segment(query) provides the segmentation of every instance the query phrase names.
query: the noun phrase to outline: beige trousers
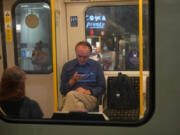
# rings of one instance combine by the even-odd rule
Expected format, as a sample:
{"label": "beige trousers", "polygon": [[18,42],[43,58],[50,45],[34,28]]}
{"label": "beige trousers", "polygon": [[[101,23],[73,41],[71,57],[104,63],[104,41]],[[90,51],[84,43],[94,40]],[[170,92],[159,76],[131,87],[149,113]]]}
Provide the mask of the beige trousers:
{"label": "beige trousers", "polygon": [[73,91],[71,91],[67,93],[63,100],[63,107],[62,112],[67,112],[72,111],[83,110],[92,111],[96,106],[97,102],[97,98],[91,95],[84,94],[79,92]]}

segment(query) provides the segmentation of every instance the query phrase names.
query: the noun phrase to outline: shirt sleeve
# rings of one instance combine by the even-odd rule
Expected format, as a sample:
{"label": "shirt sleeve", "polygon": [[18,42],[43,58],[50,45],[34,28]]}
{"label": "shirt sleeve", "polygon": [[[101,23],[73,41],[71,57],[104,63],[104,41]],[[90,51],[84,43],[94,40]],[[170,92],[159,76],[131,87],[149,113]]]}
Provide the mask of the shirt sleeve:
{"label": "shirt sleeve", "polygon": [[67,69],[66,65],[64,65],[61,73],[61,81],[60,85],[61,83],[60,88],[60,92],[64,95],[68,94],[66,93],[69,92],[71,90],[71,86],[69,84],[69,77],[68,79],[67,72],[69,72],[65,69]]}

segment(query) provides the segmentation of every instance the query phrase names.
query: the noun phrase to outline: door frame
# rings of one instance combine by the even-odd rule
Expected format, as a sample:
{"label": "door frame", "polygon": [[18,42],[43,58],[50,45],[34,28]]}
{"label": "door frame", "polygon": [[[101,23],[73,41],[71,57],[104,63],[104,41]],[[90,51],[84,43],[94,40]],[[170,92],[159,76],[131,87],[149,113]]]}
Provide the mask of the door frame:
{"label": "door frame", "polygon": [[6,46],[5,36],[4,21],[3,6],[3,1],[0,1],[0,21],[1,19],[0,24],[0,58],[1,56],[0,61],[0,76],[2,72],[2,70],[7,68],[7,61],[6,52],[6,48],[5,44]]}

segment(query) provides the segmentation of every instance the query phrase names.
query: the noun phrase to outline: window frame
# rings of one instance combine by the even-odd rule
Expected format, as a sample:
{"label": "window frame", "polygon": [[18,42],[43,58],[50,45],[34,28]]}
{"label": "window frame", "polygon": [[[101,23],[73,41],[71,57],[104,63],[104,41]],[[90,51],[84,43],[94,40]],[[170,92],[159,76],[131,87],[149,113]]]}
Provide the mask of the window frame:
{"label": "window frame", "polygon": [[[84,17],[85,23],[85,39],[88,39],[86,38],[91,36],[87,35],[86,36],[87,30],[86,26],[87,22],[86,24],[87,21],[86,18],[86,14],[88,10],[88,9],[96,7],[98,8],[99,7],[114,7],[123,6],[127,6],[123,4],[124,5],[98,5],[86,7],[88,8],[85,11],[85,19]],[[145,51],[147,52],[145,53],[149,53],[147,58],[147,54],[146,54],[146,58],[147,59],[143,60],[143,70],[146,71],[150,71],[149,69],[150,59],[149,51]],[[139,71],[139,67],[138,65],[138,69],[134,69],[128,68],[126,67],[126,68],[122,70],[121,69],[117,70],[119,69],[115,70],[117,69],[111,70],[103,70],[106,72],[111,72],[126,71],[134,71],[138,72]],[[149,34],[151,29],[150,28],[150,23],[148,21],[150,20],[147,20],[148,26],[148,30],[150,30],[146,33]],[[148,41],[142,45],[145,46],[147,49],[149,45],[149,41]],[[128,56],[124,56],[122,57],[126,57],[122,59],[125,61],[128,59]],[[102,35],[94,35],[91,37],[99,37]],[[130,6],[134,6],[137,4],[129,4],[131,5],[127,5]],[[148,9],[150,13],[150,8],[148,5]],[[116,61],[116,55],[115,53],[115,57],[114,61]],[[124,65],[127,66],[127,63],[124,63]],[[118,34],[116,38],[119,39],[118,36],[119,36]],[[138,45],[138,51],[139,49],[139,43]],[[139,33],[139,26],[137,30],[138,30]],[[114,69],[116,66],[117,65],[114,65]],[[146,61],[146,65],[145,63],[144,61]],[[101,40],[102,42],[102,37]],[[115,47],[114,50],[116,49]],[[144,58],[144,53],[143,56]],[[131,49],[130,51],[132,51]],[[138,7],[138,4],[137,5]],[[137,9],[138,11],[138,8]],[[150,18],[150,15],[149,16]],[[138,23],[139,25],[139,22]],[[112,37],[113,39],[113,36]]]}
{"label": "window frame", "polygon": [[[149,121],[152,116],[153,116],[155,105],[155,54],[153,53],[148,54],[150,55],[150,66],[149,70],[150,72],[150,80],[149,84],[150,88],[150,93],[149,93],[151,97],[150,109],[148,115],[147,115],[140,120],[135,122],[129,122],[131,123],[119,121],[87,121],[69,120],[61,120],[55,119],[57,120],[47,119],[36,120],[22,119],[12,119],[5,117],[0,116],[1,119],[7,122],[18,123],[38,124],[65,124],[82,125],[105,126],[134,126],[134,127],[142,125]],[[153,45],[148,47],[150,52],[155,52],[155,33],[154,28],[155,30],[154,22],[155,24],[154,15],[154,1],[152,1],[150,2],[149,3],[150,12],[149,17],[150,18],[149,25],[150,29],[149,34],[149,38],[152,40],[149,40],[149,43]]]}
{"label": "window frame", "polygon": [[[19,66],[18,57],[19,59],[18,54],[18,48],[16,34],[16,18],[15,11],[16,7],[18,4],[27,3],[42,3],[40,2],[48,4],[50,8],[51,9],[51,5],[49,1],[50,0],[19,0],[17,1],[13,4],[11,11],[12,15],[12,17],[15,19],[12,19],[13,31],[13,35],[14,39],[13,37],[14,45],[14,53],[15,65],[18,66]],[[36,71],[38,70],[32,71],[28,71],[24,70],[25,73],[30,74],[51,74],[53,71],[53,64],[51,61],[52,68],[50,69],[52,70],[40,71]],[[50,45],[47,47],[50,47],[51,46],[51,50],[49,50],[49,52],[51,56],[51,58],[50,56],[51,60],[52,62],[53,57],[52,52],[52,46]],[[52,34],[50,35],[51,37],[51,44],[52,42]],[[52,25],[50,26],[51,28],[52,30]],[[50,9],[50,14],[51,12],[51,11]]]}

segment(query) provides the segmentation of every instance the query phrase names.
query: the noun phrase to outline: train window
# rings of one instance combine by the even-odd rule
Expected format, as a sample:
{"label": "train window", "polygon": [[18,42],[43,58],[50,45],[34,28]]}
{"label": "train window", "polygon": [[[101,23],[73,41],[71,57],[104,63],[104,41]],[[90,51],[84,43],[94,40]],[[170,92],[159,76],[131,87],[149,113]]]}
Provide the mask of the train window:
{"label": "train window", "polygon": [[[25,119],[25,122],[49,123],[95,125],[120,125],[135,126],[140,125],[148,121],[151,117],[154,110],[154,56],[152,53],[154,50],[153,15],[151,19],[152,9],[154,5],[147,0],[139,2],[137,1],[118,1],[104,0],[106,1],[94,0],[89,2],[76,0],[66,0],[62,2],[56,0],[55,2],[63,5],[57,6],[54,10],[54,1],[43,0],[39,0],[31,2],[26,0],[18,1],[14,4],[12,12],[14,48],[15,54],[15,64],[29,74],[47,74],[48,78],[43,75],[32,75],[35,78],[27,77],[28,82],[26,86],[26,96],[31,98],[37,99],[37,102],[43,110],[44,116],[39,119]],[[91,87],[96,86],[98,77],[94,71],[87,74],[84,72],[79,73],[83,80],[72,79],[72,80],[66,79],[67,83],[63,85],[59,82],[63,80],[60,71],[66,61],[71,59],[71,41],[84,38],[85,33],[85,38],[92,46],[92,50],[90,58],[94,59],[100,63],[104,70],[106,84],[103,82],[103,92],[97,91],[102,85],[95,88],[95,93]],[[81,96],[72,95],[72,93],[82,92],[81,94],[87,94],[95,102],[92,108],[82,102],[82,100],[86,102]],[[67,95],[70,97],[78,97],[77,102],[77,106],[75,105],[67,111],[64,105],[71,106],[67,103],[73,104],[72,99],[65,101]],[[71,73],[71,68],[66,71],[70,77],[78,70],[74,68]],[[9,116],[3,110],[6,106],[0,107],[0,115]],[[19,108],[15,108],[14,118],[19,118]],[[22,105],[20,102],[25,100],[17,100],[16,97],[11,100],[17,101],[17,106]],[[36,113],[43,115],[35,109],[30,109]],[[60,92],[66,87],[67,88],[65,94]],[[77,30],[83,30],[82,34],[77,34]],[[69,94],[66,94],[72,89],[76,91]],[[58,62],[53,71],[52,58],[54,66]],[[12,123],[18,119],[11,119]],[[18,122],[24,122],[21,118]],[[87,65],[82,64],[80,68]],[[73,80],[73,84],[68,83]],[[56,51],[61,53],[54,54]],[[20,83],[24,86],[21,79]],[[42,76],[45,80],[40,79]],[[81,87],[86,88],[86,90],[82,89]],[[95,97],[96,91],[98,96]],[[58,72],[56,75],[56,67]],[[86,87],[90,81],[90,85]],[[52,42],[53,44],[53,52],[52,49]],[[59,59],[56,62],[56,57]],[[75,89],[80,87],[77,91]],[[3,104],[0,100],[0,104]],[[15,103],[7,101],[9,103]],[[53,72],[53,74],[48,74]]]}
{"label": "train window", "polygon": [[[150,72],[150,42],[149,15],[149,6],[147,2],[142,5],[142,20],[140,20],[139,8],[138,4],[107,6],[93,6],[86,9],[85,16],[85,31],[86,39],[92,46],[92,51],[91,58],[99,62],[105,71],[105,75],[107,79],[107,90],[105,94],[104,107],[103,111],[111,121],[127,121],[131,122],[140,120],[149,114],[150,110],[150,94],[150,82],[149,84],[150,76],[149,78]],[[112,75],[119,72],[116,71],[121,71],[129,76],[130,81],[128,85],[131,86],[136,94],[134,94],[134,99],[137,98],[138,99],[133,101],[134,105],[126,105],[133,99],[124,100],[129,97],[124,98],[120,86],[120,82],[113,83],[117,76],[115,77]],[[130,90],[128,95],[132,95],[130,94]],[[135,102],[138,103],[135,106]],[[116,85],[120,87],[117,88]],[[117,89],[121,90],[119,91],[119,93]],[[142,24],[139,23],[142,22]]]}
{"label": "train window", "polygon": [[[92,57],[100,62],[104,69],[108,71],[135,71],[139,70],[139,39],[138,41],[139,35],[139,22],[138,5],[122,5],[118,6],[113,6],[95,7],[91,7],[86,10],[85,18],[86,22],[85,24],[87,40],[92,44],[93,50]],[[144,66],[144,70],[148,70],[148,56],[147,52],[148,44],[148,6],[143,6],[143,33],[144,41],[143,48],[144,52],[143,54],[144,62],[143,60]]]}
{"label": "train window", "polygon": [[52,72],[52,50],[51,43],[52,45],[51,34],[51,12],[49,4],[42,2],[36,2],[34,3],[20,3],[16,5],[14,9],[14,13],[15,19],[13,24],[15,29],[14,28],[15,33],[14,35],[15,45],[16,65],[20,66],[22,69],[28,73],[48,73]]}

